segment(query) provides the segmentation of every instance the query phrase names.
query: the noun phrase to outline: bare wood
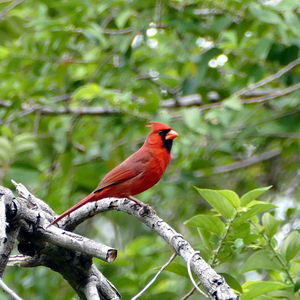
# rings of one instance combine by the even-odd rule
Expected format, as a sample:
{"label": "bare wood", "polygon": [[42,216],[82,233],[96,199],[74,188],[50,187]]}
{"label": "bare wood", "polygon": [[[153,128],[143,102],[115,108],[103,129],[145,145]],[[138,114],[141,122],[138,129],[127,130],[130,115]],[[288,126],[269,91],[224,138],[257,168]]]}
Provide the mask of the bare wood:
{"label": "bare wood", "polygon": [[116,259],[117,255],[117,250],[108,246],[79,235],[77,234],[60,229],[55,226],[51,226],[42,234],[45,239],[55,245],[87,254],[100,259],[107,262],[112,262]]}
{"label": "bare wood", "polygon": [[2,253],[4,245],[5,244],[7,240],[6,231],[6,213],[5,200],[5,196],[0,194],[0,254]]}
{"label": "bare wood", "polygon": [[[45,241],[49,242],[54,245],[81,252],[108,262],[113,262],[117,256],[117,250],[113,248],[95,241],[89,239],[74,233],[68,232],[60,229],[55,226],[51,226],[46,230],[42,230],[39,227],[36,231],[36,234]],[[42,201],[31,194],[24,185],[16,182],[12,181],[16,187],[17,191],[19,195],[26,199],[31,206],[31,207],[36,209],[36,212],[30,212],[26,205],[18,204],[20,209],[27,214],[31,214],[32,216],[31,221],[34,222],[34,219],[44,217],[39,222],[43,225],[45,224],[45,220],[49,220],[43,212],[46,210],[48,215],[50,211],[48,205],[45,204],[41,205]]]}
{"label": "bare wood", "polygon": [[47,240],[48,231],[43,228],[42,224],[48,224],[55,216],[55,214],[52,215],[46,203],[41,204],[42,200],[35,197],[22,185],[15,183],[18,188],[18,192],[26,198],[15,198],[10,190],[0,187],[0,191],[3,191],[9,199],[10,204],[8,208],[13,214],[9,224],[17,224],[23,228],[18,237],[19,241],[18,248],[21,254],[11,258],[9,265],[16,265],[30,267],[40,265],[48,267],[55,271],[60,273],[70,284],[81,299],[87,300],[85,291],[86,285],[93,281],[96,284],[98,293],[100,298],[109,300],[114,299],[121,299],[117,290],[101,273],[92,262],[92,256],[81,252],[68,249],[58,246]]}
{"label": "bare wood", "polygon": [[2,278],[5,269],[8,262],[9,256],[13,248],[17,238],[19,230],[19,226],[14,223],[7,223],[6,214],[6,205],[13,196],[12,192],[8,189],[4,188],[0,186],[0,195],[2,195],[0,199],[0,225],[1,229],[0,252],[0,278]]}
{"label": "bare wood", "polygon": [[90,281],[85,287],[84,292],[87,300],[100,300],[100,299],[97,288],[96,283],[95,281]]}

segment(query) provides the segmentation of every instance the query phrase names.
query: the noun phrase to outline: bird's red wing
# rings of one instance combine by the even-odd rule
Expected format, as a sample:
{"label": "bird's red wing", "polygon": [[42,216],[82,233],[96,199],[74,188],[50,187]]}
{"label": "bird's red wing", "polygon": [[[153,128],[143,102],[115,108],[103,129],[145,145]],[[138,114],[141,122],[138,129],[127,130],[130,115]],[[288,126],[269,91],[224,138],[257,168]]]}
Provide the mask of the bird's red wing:
{"label": "bird's red wing", "polygon": [[103,179],[100,183],[98,187],[93,191],[95,193],[100,191],[109,186],[115,185],[119,183],[123,182],[135,177],[140,174],[140,171],[132,169],[123,169],[120,164],[119,166],[110,171]]}

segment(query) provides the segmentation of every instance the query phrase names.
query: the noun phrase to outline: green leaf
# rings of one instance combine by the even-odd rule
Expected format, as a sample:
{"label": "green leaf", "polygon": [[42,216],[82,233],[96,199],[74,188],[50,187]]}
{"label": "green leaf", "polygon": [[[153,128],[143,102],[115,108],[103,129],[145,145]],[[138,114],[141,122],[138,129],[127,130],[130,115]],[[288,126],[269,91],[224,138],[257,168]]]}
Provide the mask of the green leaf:
{"label": "green leaf", "polygon": [[243,105],[241,101],[240,97],[236,96],[237,95],[232,95],[232,96],[228,98],[223,101],[224,107],[225,107],[229,108],[233,110],[240,111],[242,109]]}
{"label": "green leaf", "polygon": [[231,203],[235,208],[239,208],[240,206],[240,199],[238,195],[233,191],[229,190],[219,190],[218,192],[222,195],[228,200],[231,202]]}
{"label": "green leaf", "polygon": [[277,220],[269,213],[264,213],[262,217],[262,224],[264,227],[266,233],[270,238],[274,236],[276,233],[278,228],[282,221],[281,220]]}
{"label": "green leaf", "polygon": [[18,135],[15,137],[13,142],[16,152],[19,153],[27,151],[32,150],[36,147],[35,137],[33,134],[29,133],[25,133]]}
{"label": "green leaf", "polygon": [[99,96],[101,89],[99,85],[95,83],[89,83],[82,86],[75,90],[72,96],[72,100],[73,99],[76,101],[81,99],[90,100],[91,100]]}
{"label": "green leaf", "polygon": [[243,291],[242,287],[239,282],[238,282],[236,278],[235,278],[231,275],[227,273],[218,273],[222,276],[223,276],[225,280],[230,287],[235,290],[239,292],[239,293],[243,293]]}
{"label": "green leaf", "polygon": [[258,197],[270,189],[273,186],[267,186],[269,187],[264,187],[255,189],[248,192],[241,197],[241,202],[242,206],[245,206],[253,200],[256,200],[257,196]]}
{"label": "green leaf", "polygon": [[217,235],[221,235],[224,231],[225,227],[224,223],[218,218],[219,217],[200,214],[195,216],[184,222],[184,224],[193,227],[198,227],[206,231],[216,233]]}
{"label": "green leaf", "polygon": [[12,144],[6,137],[0,137],[0,163],[7,163],[12,157],[14,152]]}
{"label": "green leaf", "polygon": [[189,277],[186,266],[183,265],[178,263],[173,263],[169,265],[166,269],[168,271],[174,273],[183,277],[189,278]]}
{"label": "green leaf", "polygon": [[294,231],[290,233],[285,240],[282,249],[283,255],[284,255],[287,261],[289,261],[297,255],[300,250],[300,233],[296,231]]}
{"label": "green leaf", "polygon": [[134,14],[134,11],[130,10],[124,10],[120,12],[115,19],[116,24],[118,28],[120,28],[124,27],[124,26],[128,20],[130,16]]}
{"label": "green leaf", "polygon": [[266,294],[266,293],[277,290],[286,289],[290,288],[290,286],[281,282],[273,281],[249,281],[245,283],[242,286],[244,293],[241,298],[243,300],[248,300],[255,299],[255,297]]}
{"label": "green leaf", "polygon": [[251,2],[249,6],[250,11],[252,14],[254,16],[261,21],[265,23],[276,24],[277,24],[281,25],[283,22],[279,15],[274,12],[273,11],[262,8],[259,4]]}
{"label": "green leaf", "polygon": [[1,46],[0,47],[0,60],[4,60],[5,59],[9,56],[10,52],[8,49],[8,48]]}
{"label": "green leaf", "polygon": [[266,211],[271,209],[276,208],[276,206],[272,204],[268,203],[264,203],[260,204],[257,204],[249,208],[248,211],[240,213],[240,216],[235,219],[234,224],[235,225],[239,225],[246,221],[252,217]]}
{"label": "green leaf", "polygon": [[277,259],[275,258],[273,253],[269,250],[259,250],[251,255],[246,261],[243,266],[241,270],[242,272],[246,272],[254,270],[258,270],[262,269],[269,270],[281,270],[282,268]]}
{"label": "green leaf", "polygon": [[223,216],[227,218],[232,218],[236,212],[235,208],[232,204],[220,191],[208,189],[202,189],[196,188],[196,189],[205,200]]}
{"label": "green leaf", "polygon": [[294,285],[294,292],[296,293],[300,288],[300,279],[297,279],[297,280]]}

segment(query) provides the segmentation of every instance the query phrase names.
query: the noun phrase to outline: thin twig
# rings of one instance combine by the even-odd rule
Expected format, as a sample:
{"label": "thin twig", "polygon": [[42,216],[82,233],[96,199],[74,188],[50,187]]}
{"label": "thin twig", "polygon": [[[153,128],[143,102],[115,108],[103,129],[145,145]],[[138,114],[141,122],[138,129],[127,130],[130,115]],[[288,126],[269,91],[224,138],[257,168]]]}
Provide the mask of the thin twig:
{"label": "thin twig", "polygon": [[[237,213],[226,225],[225,231],[219,241],[218,245],[213,254],[211,260],[211,264],[213,268],[216,264],[217,260],[217,258],[228,235],[230,231],[232,225],[237,215]],[[196,283],[192,281],[194,286],[187,294],[183,296],[180,300],[187,300],[196,290],[196,288],[199,292],[199,290],[198,286],[200,286],[201,282],[199,281]],[[191,275],[190,276],[191,278]]]}
{"label": "thin twig", "polygon": [[9,295],[12,299],[17,300],[23,300],[22,298],[18,296],[15,292],[6,285],[0,277],[0,288]]}
{"label": "thin twig", "polygon": [[[239,101],[244,104],[249,104],[258,103],[273,99],[278,98],[291,93],[299,89],[300,89],[300,83],[297,83],[297,84],[281,90],[277,90],[272,94],[259,97],[255,97],[247,99],[243,99]],[[224,101],[220,101],[218,102],[212,103],[199,106],[200,111],[204,111],[209,110],[213,108],[220,107],[224,106]]]}
{"label": "thin twig", "polygon": [[200,254],[200,251],[195,251],[190,257],[187,262],[187,268],[189,276],[191,281],[194,286],[195,289],[202,295],[207,298],[208,298],[208,295],[201,290],[200,289],[196,283],[193,277],[191,270],[191,262],[193,258],[195,255],[196,254]]}
{"label": "thin twig", "polygon": [[[262,236],[267,243],[271,251],[273,252],[274,256],[280,264],[285,272],[287,276],[287,277],[290,281],[290,283],[294,285],[295,283],[295,282],[289,270],[288,266],[283,259],[280,253],[276,251],[277,250],[273,247],[271,239],[270,240],[264,232],[262,232]],[[254,227],[259,231],[257,224],[253,223],[255,222],[250,221],[250,224]]]}
{"label": "thin twig", "polygon": [[155,275],[143,289],[137,294],[133,297],[132,296],[131,300],[135,300],[139,298],[156,280],[161,273],[166,269],[168,265],[170,265],[172,261],[176,258],[177,254],[175,253],[174,253],[167,262],[167,263],[163,265],[160,269]]}
{"label": "thin twig", "polygon": [[258,103],[266,101],[272,99],[280,97],[293,92],[299,89],[300,89],[300,83],[297,83],[297,84],[281,90],[279,90],[272,94],[259,97],[255,97],[247,99],[241,100],[241,102],[245,104]]}
{"label": "thin twig", "polygon": [[199,171],[195,172],[197,177],[202,177],[209,176],[211,175],[224,173],[236,170],[247,167],[253,165],[280,155],[281,151],[279,148],[277,148],[270,151],[265,152],[260,154],[254,155],[241,161],[235,162],[231,164],[215,167],[210,171]]}
{"label": "thin twig", "polygon": [[0,14],[0,20],[3,20],[5,18],[9,11],[13,9],[20,4],[26,0],[17,0],[15,1],[14,1],[5,8],[4,8]]}
{"label": "thin twig", "polygon": [[277,72],[255,83],[251,84],[247,87],[242,89],[237,92],[236,93],[237,96],[239,96],[243,95],[251,90],[257,89],[257,88],[262,86],[281,77],[281,76],[289,71],[293,68],[300,64],[300,58],[297,58],[297,59],[293,61],[281,69]]}

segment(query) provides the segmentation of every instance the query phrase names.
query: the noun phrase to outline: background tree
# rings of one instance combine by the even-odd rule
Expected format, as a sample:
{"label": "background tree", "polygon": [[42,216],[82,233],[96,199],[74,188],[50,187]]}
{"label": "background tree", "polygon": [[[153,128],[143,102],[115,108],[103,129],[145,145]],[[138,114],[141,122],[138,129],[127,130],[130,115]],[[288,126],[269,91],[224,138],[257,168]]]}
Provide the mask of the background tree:
{"label": "background tree", "polygon": [[[87,195],[110,169],[138,148],[147,130],[144,126],[149,120],[163,121],[175,128],[181,135],[174,145],[174,159],[166,175],[158,185],[140,196],[141,200],[153,206],[161,216],[187,237],[206,259],[212,263],[218,272],[229,274],[234,288],[248,294],[244,299],[252,299],[251,288],[259,290],[260,281],[253,284],[250,280],[263,280],[271,284],[260,299],[271,299],[264,294],[273,289],[273,297],[296,297],[299,268],[299,235],[297,231],[299,212],[299,174],[300,120],[299,107],[300,69],[299,46],[300,29],[299,0],[271,1],[127,1],[59,0],[47,1],[18,0],[0,2],[0,164],[1,185],[11,187],[10,178],[23,183],[59,213]],[[119,258],[112,264],[96,262],[126,299],[135,295],[168,259],[171,253],[167,245],[131,217],[111,212],[94,217],[80,226],[79,232],[98,239],[119,249]],[[268,212],[256,210],[241,222],[244,233],[234,231],[229,220],[221,219],[228,231],[213,232],[199,220],[190,227],[192,217],[198,214],[213,216],[223,213],[214,206],[213,212],[206,201],[212,203],[202,189],[199,194],[193,187],[216,189],[232,189],[241,195],[256,187],[273,185],[265,198],[279,207]],[[53,299],[53,295],[61,299],[70,299],[75,293],[58,275],[44,268],[26,270],[11,268],[5,274],[5,281],[25,298]],[[144,299],[178,299],[192,287],[180,261],[176,260],[147,293]],[[264,264],[271,251],[283,264]],[[246,267],[240,268],[246,260]]]}

